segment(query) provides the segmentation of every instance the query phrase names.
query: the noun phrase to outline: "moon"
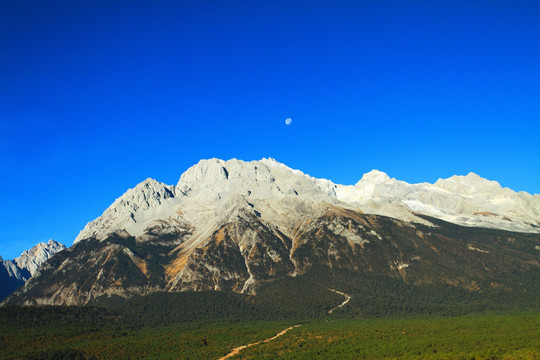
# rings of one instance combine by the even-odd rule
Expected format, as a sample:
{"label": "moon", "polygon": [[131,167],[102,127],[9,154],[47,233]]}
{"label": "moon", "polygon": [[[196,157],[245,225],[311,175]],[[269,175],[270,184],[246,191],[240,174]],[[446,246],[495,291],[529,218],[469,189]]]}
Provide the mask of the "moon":
{"label": "moon", "polygon": [[292,118],[288,118],[285,120],[285,124],[287,125],[290,125],[292,122]]}

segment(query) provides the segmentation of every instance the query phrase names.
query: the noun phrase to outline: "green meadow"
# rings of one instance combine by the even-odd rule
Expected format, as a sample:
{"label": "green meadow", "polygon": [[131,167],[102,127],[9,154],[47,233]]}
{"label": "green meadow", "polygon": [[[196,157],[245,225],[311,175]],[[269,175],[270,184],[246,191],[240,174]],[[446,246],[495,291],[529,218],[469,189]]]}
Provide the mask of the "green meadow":
{"label": "green meadow", "polygon": [[270,338],[292,325],[300,324],[278,338],[243,349],[231,359],[468,359],[540,359],[540,312],[509,314],[478,314],[454,317],[433,317],[346,319],[319,319],[305,322],[291,321],[246,321],[241,322],[213,320],[183,322],[147,326],[127,321],[113,313],[98,309],[78,309],[68,312],[52,308],[40,313],[27,314],[25,309],[14,308],[18,314],[13,315],[13,309],[2,310],[0,321],[0,359],[217,359],[229,353],[233,348]]}

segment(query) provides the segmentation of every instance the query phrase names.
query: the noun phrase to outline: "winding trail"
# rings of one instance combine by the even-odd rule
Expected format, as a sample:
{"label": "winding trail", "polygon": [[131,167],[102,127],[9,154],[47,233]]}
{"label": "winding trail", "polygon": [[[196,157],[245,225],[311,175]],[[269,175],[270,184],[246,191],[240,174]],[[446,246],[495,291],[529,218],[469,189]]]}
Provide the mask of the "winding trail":
{"label": "winding trail", "polygon": [[345,297],[345,301],[339,305],[329,310],[328,314],[330,314],[335,310],[340,308],[347,304],[351,298],[351,296],[345,293],[332,289],[328,289],[336,293]]}
{"label": "winding trail", "polygon": [[253,343],[234,348],[231,352],[224,356],[218,359],[221,360],[227,359],[236,355],[242,350],[249,347],[257,345],[262,343],[266,343],[272,341],[277,338],[283,335],[294,328],[301,326],[302,325],[299,324],[295,325],[285,329],[279,333],[274,336],[270,338]]}

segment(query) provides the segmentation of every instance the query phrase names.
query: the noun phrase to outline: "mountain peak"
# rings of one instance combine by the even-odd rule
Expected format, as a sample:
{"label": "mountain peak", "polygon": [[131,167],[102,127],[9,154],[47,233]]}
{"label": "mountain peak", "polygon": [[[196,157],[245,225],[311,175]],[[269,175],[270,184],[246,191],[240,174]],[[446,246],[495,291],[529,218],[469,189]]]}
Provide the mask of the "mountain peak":
{"label": "mountain peak", "polygon": [[268,166],[274,167],[289,168],[289,167],[282,163],[276,160],[275,158],[270,157],[268,158],[262,158],[259,162],[264,164]]}
{"label": "mountain peak", "polygon": [[30,249],[23,252],[18,258],[14,259],[15,262],[19,268],[28,270],[28,271],[32,277],[41,265],[56,253],[66,248],[64,245],[51,239],[46,242],[41,242],[36,245]]}
{"label": "mountain peak", "polygon": [[264,158],[260,160],[247,162],[235,159],[225,161],[217,159],[202,160],[182,174],[176,188],[185,193],[191,199],[196,199],[209,205],[227,198],[233,194],[237,193],[259,199],[278,199],[284,196],[293,194],[298,195],[318,196],[326,193],[328,185],[297,170],[292,169],[272,158]]}
{"label": "mountain peak", "polygon": [[284,165],[282,163],[278,162],[275,158],[269,157],[267,158],[263,158],[259,161],[266,163],[271,163]]}
{"label": "mountain peak", "polygon": [[467,175],[455,175],[445,179],[439,179],[435,182],[434,186],[456,193],[462,193],[460,194],[470,195],[481,192],[492,192],[501,190],[502,188],[498,182],[486,179],[470,171]]}
{"label": "mountain peak", "polygon": [[177,190],[174,186],[164,184],[152,178],[148,178],[127,191],[123,195],[118,198],[105,210],[101,216],[87,224],[77,237],[74,242],[89,238],[93,236],[101,237],[107,234],[111,231],[124,229],[124,228],[137,222],[136,214],[141,212],[159,208],[166,200],[175,198]]}
{"label": "mountain peak", "polygon": [[220,159],[213,158],[211,159],[205,159],[201,160],[195,165],[191,167],[181,175],[177,186],[182,192],[187,193],[195,190],[203,184],[211,182],[214,184],[221,181],[225,181],[229,179],[229,172],[226,168],[227,165],[232,165],[233,161],[237,163],[240,161],[235,159],[227,161],[220,160]]}
{"label": "mountain peak", "polygon": [[466,176],[465,174],[465,178],[474,179],[483,179],[480,176],[473,172],[469,172]]}
{"label": "mountain peak", "polygon": [[388,181],[392,179],[385,173],[381,171],[375,169],[363,175],[361,179],[357,184],[365,184],[369,183],[372,184],[379,183],[383,183]]}
{"label": "mountain peak", "polygon": [[[143,181],[120,197],[98,218],[88,223],[75,241],[94,237],[100,239],[112,232],[123,230],[134,236],[139,236],[156,221],[176,219],[181,215],[183,221],[192,221],[195,228],[204,227],[210,215],[201,215],[205,210],[209,214],[220,213],[221,207],[237,194],[243,197],[251,204],[262,201],[265,207],[282,206],[286,203],[302,202],[312,204],[319,202],[332,203],[339,202],[360,208],[364,212],[399,218],[409,221],[421,221],[413,213],[422,213],[462,224],[528,230],[535,224],[540,224],[534,209],[539,200],[527,194],[518,196],[507,189],[502,189],[497,182],[487,180],[473,173],[463,176],[453,176],[447,179],[440,179],[433,185],[427,183],[411,184],[391,178],[388,174],[378,170],[373,170],[363,175],[355,186],[347,186],[336,184],[328,180],[314,178],[298,170],[294,170],[272,158],[265,158],[254,161],[244,161],[236,159],[224,160],[213,158],[201,160],[182,174],[176,186],[164,184],[150,178]],[[480,212],[488,212],[501,215],[501,217],[488,217],[476,215]],[[273,217],[282,212],[276,208]]]}

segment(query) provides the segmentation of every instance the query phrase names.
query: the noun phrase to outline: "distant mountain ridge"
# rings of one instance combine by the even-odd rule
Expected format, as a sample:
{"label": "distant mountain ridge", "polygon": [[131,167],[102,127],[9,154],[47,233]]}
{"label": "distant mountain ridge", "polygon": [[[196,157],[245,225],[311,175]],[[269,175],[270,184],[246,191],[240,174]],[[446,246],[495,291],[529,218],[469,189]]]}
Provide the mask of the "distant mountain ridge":
{"label": "distant mountain ridge", "polygon": [[64,245],[51,239],[47,242],[42,242],[25,251],[18,257],[12,260],[4,260],[0,257],[0,288],[0,300],[6,297],[16,289],[24,284],[28,279],[36,274],[40,266],[58,252],[66,248]]}
{"label": "distant mountain ridge", "polygon": [[88,223],[75,240],[74,245],[51,259],[40,269],[40,273],[8,299],[9,303],[34,304],[86,304],[101,298],[119,297],[124,298],[157,292],[222,291],[254,295],[273,292],[267,288],[285,283],[287,279],[306,279],[312,288],[325,293],[329,287],[352,295],[351,307],[370,289],[372,295],[395,285],[409,289],[432,288],[427,296],[448,286],[473,295],[480,292],[490,296],[514,294],[518,300],[535,295],[538,290],[533,280],[539,276],[540,264],[537,259],[540,242],[540,196],[503,188],[497,183],[472,174],[441,179],[434,184],[407,184],[376,170],[366,173],[355,186],[339,185],[325,179],[317,179],[271,159],[251,161],[209,159],[201,161],[183,173],[176,185],[167,185],[152,179],[145,180],[122,195],[96,219]]}

